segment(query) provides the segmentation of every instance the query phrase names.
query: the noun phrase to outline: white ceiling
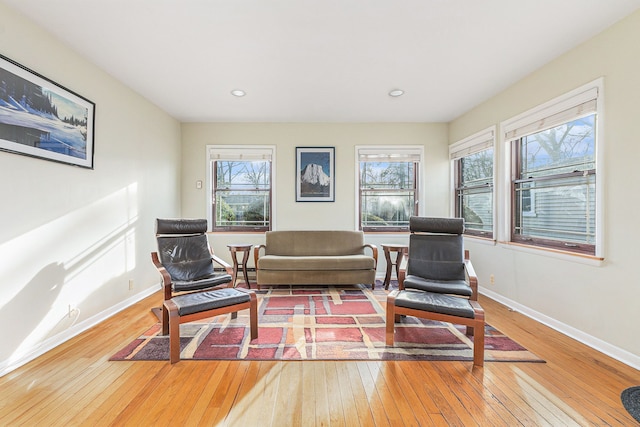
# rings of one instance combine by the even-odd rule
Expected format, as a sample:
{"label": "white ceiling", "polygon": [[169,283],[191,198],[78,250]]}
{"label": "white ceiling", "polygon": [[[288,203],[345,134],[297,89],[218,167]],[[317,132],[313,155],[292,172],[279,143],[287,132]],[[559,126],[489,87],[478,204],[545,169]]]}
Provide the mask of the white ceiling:
{"label": "white ceiling", "polygon": [[[639,0],[0,0],[34,20],[83,56],[181,121],[336,122],[448,122],[514,83],[556,57],[582,43],[640,7]],[[401,87],[406,94],[399,98],[388,97],[389,90]],[[230,91],[239,87],[247,92],[244,98],[232,97]],[[62,83],[73,90],[72,80]]]}

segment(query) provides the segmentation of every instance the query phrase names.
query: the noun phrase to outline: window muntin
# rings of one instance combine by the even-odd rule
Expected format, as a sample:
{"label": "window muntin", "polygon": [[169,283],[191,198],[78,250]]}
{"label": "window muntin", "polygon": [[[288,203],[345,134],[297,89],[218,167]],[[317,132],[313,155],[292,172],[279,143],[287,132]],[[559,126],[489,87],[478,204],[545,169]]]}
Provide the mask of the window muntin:
{"label": "window muntin", "polygon": [[511,241],[554,248],[595,255],[596,226],[596,114],[593,113],[514,140],[512,149],[514,176],[512,183],[512,198],[513,220]]}
{"label": "window muntin", "polygon": [[418,214],[418,162],[412,161],[359,161],[360,227],[363,231],[408,231],[410,216]]}
{"label": "window muntin", "polygon": [[493,238],[493,177],[494,151],[492,147],[457,159],[455,163],[455,195],[455,216],[465,218],[465,234],[475,235],[489,238]]}
{"label": "window muntin", "polygon": [[212,160],[213,187],[212,210],[214,231],[267,231],[271,229],[271,160]]}

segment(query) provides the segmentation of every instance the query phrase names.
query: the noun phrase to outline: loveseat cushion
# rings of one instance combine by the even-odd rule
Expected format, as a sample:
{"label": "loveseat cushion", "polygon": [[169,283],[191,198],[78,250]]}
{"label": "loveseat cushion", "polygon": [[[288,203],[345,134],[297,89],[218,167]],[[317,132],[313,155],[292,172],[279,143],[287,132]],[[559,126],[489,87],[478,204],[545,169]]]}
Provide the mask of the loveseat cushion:
{"label": "loveseat cushion", "polygon": [[365,255],[324,256],[294,256],[266,255],[259,258],[258,265],[258,270],[273,270],[296,271],[306,270],[310,271],[319,270],[370,270],[375,268],[375,261],[372,257]]}

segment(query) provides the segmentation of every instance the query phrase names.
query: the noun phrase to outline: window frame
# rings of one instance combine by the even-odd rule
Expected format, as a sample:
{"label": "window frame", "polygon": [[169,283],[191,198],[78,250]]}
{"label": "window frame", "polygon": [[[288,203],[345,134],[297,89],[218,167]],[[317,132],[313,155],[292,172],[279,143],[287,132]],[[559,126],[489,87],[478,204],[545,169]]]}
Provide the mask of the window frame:
{"label": "window frame", "polygon": [[[275,174],[276,170],[275,159],[276,150],[274,145],[207,145],[207,217],[210,231],[218,233],[263,233],[274,229],[273,226],[275,219],[275,208],[274,204],[275,196]],[[216,226],[215,210],[216,192],[216,161],[253,161],[262,159],[269,162],[269,189],[264,192],[268,193],[269,201],[269,213],[268,226]]]}
{"label": "window frame", "polygon": [[355,146],[355,219],[356,229],[364,231],[366,233],[405,233],[409,231],[408,221],[406,227],[399,226],[385,227],[364,227],[362,223],[362,209],[361,162],[361,158],[366,156],[371,157],[370,162],[404,162],[401,160],[390,160],[391,158],[400,159],[404,157],[409,161],[413,158],[414,168],[413,181],[414,203],[412,215],[420,215],[423,209],[424,192],[422,182],[424,163],[424,147],[416,145],[400,145],[396,146],[390,145],[369,145],[365,146]]}
{"label": "window frame", "polygon": [[[603,235],[604,225],[604,211],[603,207],[604,191],[603,153],[604,117],[603,111],[604,101],[603,79],[599,78],[554,99],[501,123],[501,132],[504,155],[504,203],[503,207],[504,217],[500,240],[506,243],[536,249],[551,251],[601,260],[604,259]],[[518,150],[520,141],[527,136],[567,123],[595,113],[594,131],[595,147],[595,167],[587,173],[595,175],[595,244],[577,244],[560,240],[516,235],[516,184],[532,180],[519,178],[518,173],[520,169]],[[584,175],[584,171],[554,175],[569,179],[573,176]],[[523,213],[523,217],[534,215],[536,213]]]}
{"label": "window frame", "polygon": [[491,187],[491,209],[492,225],[490,233],[471,229],[465,227],[464,236],[477,237],[491,240],[495,240],[497,219],[496,196],[497,156],[498,153],[496,141],[496,126],[491,126],[450,145],[449,148],[449,154],[451,165],[451,186],[453,196],[451,202],[451,209],[452,216],[461,217],[460,212],[459,196],[461,176],[461,160],[466,157],[489,149],[493,149],[493,159],[491,183],[479,186],[469,187],[467,189],[486,187]]}

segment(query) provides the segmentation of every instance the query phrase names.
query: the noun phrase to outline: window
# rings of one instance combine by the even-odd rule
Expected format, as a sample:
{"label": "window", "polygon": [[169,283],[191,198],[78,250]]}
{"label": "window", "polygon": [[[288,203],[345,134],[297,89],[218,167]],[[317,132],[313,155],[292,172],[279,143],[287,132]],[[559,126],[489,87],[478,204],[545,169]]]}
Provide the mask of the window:
{"label": "window", "polygon": [[408,231],[410,216],[418,214],[419,200],[419,170],[422,154],[422,148],[396,147],[356,147],[358,163],[358,196],[359,228],[364,231]]}
{"label": "window", "polygon": [[257,146],[235,147],[209,146],[209,153],[211,176],[211,222],[213,231],[254,231],[259,232],[271,230],[272,212],[272,195],[273,170],[272,165],[274,148]]}
{"label": "window", "polygon": [[454,198],[454,216],[465,218],[465,234],[489,238],[493,238],[494,214],[494,129],[492,128],[474,135],[451,146],[450,151],[450,157],[453,162],[453,184],[455,193]]}
{"label": "window", "polygon": [[597,144],[598,116],[597,108],[599,91],[598,87],[588,87],[553,102],[515,122],[505,125],[505,136],[511,152],[511,215],[510,240],[514,242],[590,255],[596,255],[598,223],[598,201],[596,148]]}

